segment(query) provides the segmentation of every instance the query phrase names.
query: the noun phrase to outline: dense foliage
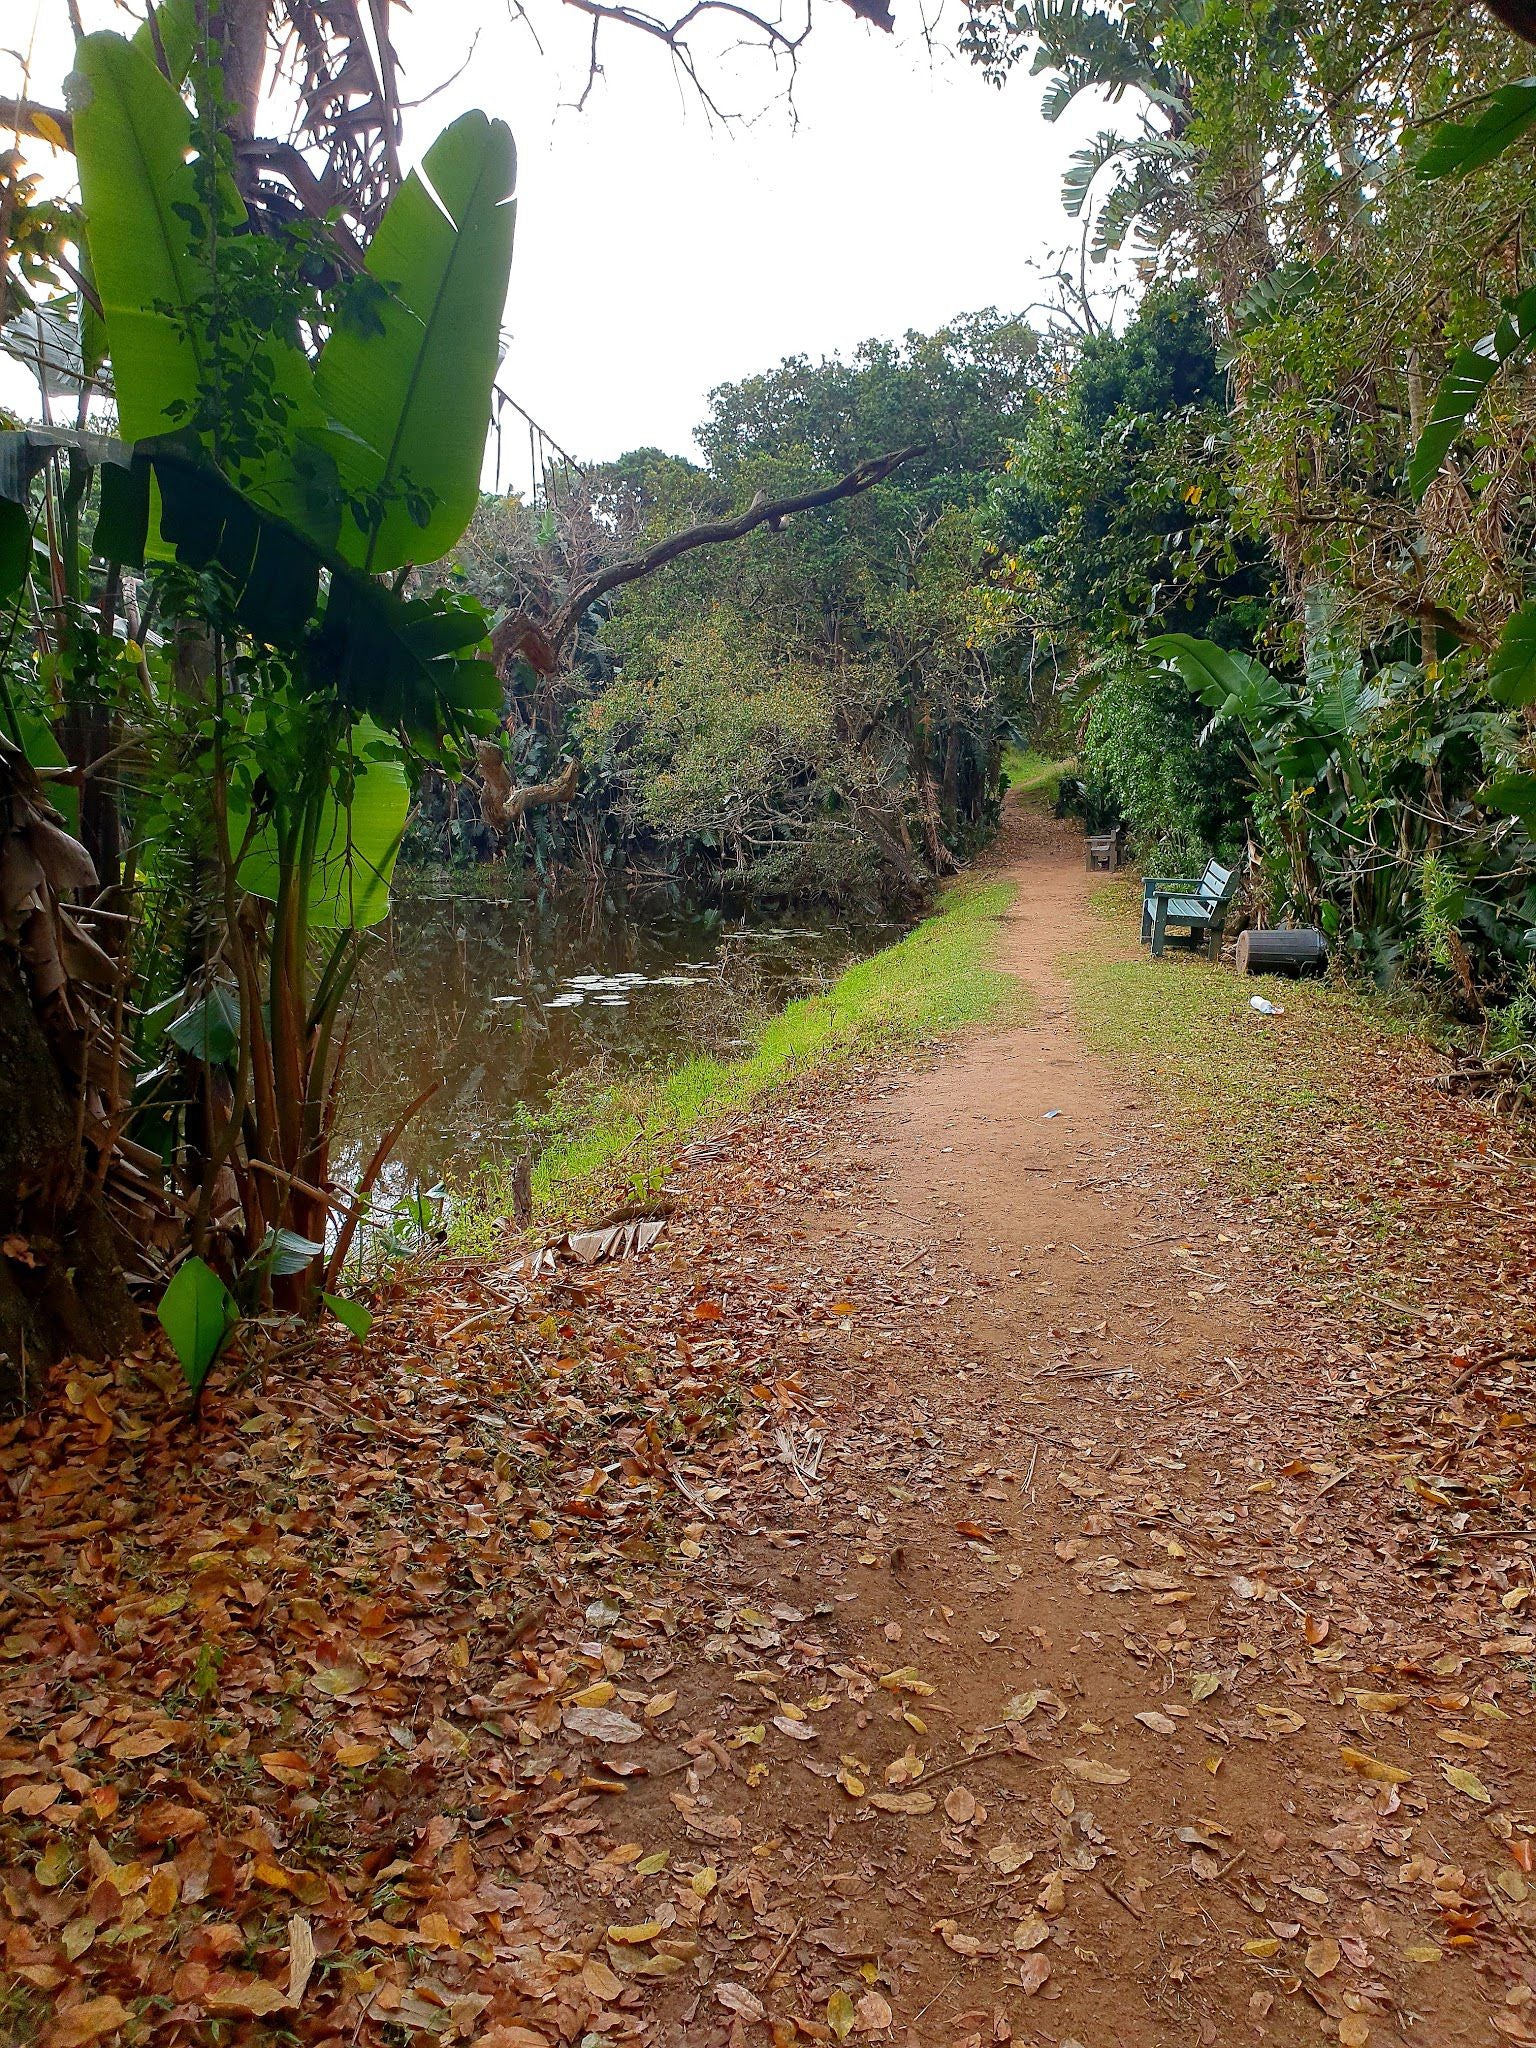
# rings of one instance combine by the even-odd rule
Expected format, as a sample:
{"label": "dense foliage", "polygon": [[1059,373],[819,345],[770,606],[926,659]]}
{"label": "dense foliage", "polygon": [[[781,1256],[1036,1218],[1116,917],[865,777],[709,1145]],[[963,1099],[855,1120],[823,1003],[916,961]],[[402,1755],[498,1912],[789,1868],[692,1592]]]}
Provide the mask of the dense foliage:
{"label": "dense foliage", "polygon": [[[1255,908],[1333,923],[1380,973],[1415,960],[1471,1005],[1509,994],[1522,971],[1521,937],[1536,914],[1536,792],[1525,707],[1536,693],[1529,600],[1536,577],[1536,414],[1521,363],[1536,339],[1528,233],[1536,164],[1536,98],[1528,51],[1491,19],[1468,9],[1363,7],[1325,16],[1273,0],[1064,0],[972,8],[971,53],[1000,80],[1022,56],[1047,75],[1046,116],[1097,91],[1112,125],[1073,158],[1062,193],[1095,255],[1131,255],[1151,285],[1131,326],[1072,349],[1063,384],[1017,450],[998,513],[1028,581],[1028,611],[1050,631],[1061,679],[1086,700],[1086,754],[1149,845],[1192,855],[1206,845],[1233,852],[1246,826],[1258,847]],[[1223,652],[1260,663],[1224,672]]]}

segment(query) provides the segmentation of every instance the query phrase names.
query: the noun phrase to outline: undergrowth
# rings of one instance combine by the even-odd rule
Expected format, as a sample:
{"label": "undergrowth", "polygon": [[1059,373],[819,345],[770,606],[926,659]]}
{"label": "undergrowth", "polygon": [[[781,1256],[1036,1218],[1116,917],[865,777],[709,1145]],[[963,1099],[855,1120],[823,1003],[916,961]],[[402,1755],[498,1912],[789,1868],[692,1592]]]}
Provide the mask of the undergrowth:
{"label": "undergrowth", "polygon": [[[655,1193],[682,1142],[776,1089],[850,1058],[920,1042],[1018,1010],[1024,998],[1016,979],[992,964],[999,922],[1013,904],[1014,886],[1004,881],[966,881],[946,888],[933,915],[893,945],[851,967],[827,990],[795,1001],[762,1024],[749,1051],[734,1059],[700,1055],[664,1072],[627,1077],[560,1106],[559,1133],[538,1152],[531,1175],[534,1216],[540,1222],[562,1221]],[[470,1253],[490,1249],[511,1207],[511,1160],[490,1163],[454,1194],[449,1235],[456,1248]]]}

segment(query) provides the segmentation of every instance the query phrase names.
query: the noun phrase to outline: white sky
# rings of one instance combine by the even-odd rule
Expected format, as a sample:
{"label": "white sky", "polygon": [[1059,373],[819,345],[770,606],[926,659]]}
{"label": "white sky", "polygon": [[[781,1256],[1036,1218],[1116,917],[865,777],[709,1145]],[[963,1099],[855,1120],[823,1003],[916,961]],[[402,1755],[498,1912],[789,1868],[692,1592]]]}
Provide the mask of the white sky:
{"label": "white sky", "polygon": [[[801,352],[814,358],[990,305],[1016,311],[1036,295],[1027,262],[1069,238],[1057,191],[1068,152],[1105,119],[1086,103],[1052,127],[1038,115],[1040,82],[1018,75],[999,93],[962,59],[931,55],[919,31],[918,0],[896,0],[897,36],[871,29],[834,0],[819,0],[796,86],[799,125],[770,100],[776,83],[762,59],[724,55],[708,68],[724,104],[758,113],[748,127],[713,126],[662,50],[631,30],[604,28],[604,74],[581,113],[571,105],[584,83],[588,21],[550,0],[530,0],[544,55],[502,0],[416,0],[416,13],[396,15],[406,95],[428,93],[462,62],[478,26],[481,37],[465,74],[407,119],[407,158],[415,157],[448,119],[472,104],[509,121],[519,145],[519,220],[506,324],[512,339],[501,381],[574,455],[591,461],[646,443],[689,454],[709,389]],[[70,52],[65,0],[6,0],[4,42],[16,49],[33,32],[33,95],[55,100]],[[133,25],[110,0],[83,0],[87,26]],[[2,366],[0,397],[22,404],[10,366]],[[0,91],[13,89],[14,64],[0,57]],[[526,451],[503,481],[526,479]]]}

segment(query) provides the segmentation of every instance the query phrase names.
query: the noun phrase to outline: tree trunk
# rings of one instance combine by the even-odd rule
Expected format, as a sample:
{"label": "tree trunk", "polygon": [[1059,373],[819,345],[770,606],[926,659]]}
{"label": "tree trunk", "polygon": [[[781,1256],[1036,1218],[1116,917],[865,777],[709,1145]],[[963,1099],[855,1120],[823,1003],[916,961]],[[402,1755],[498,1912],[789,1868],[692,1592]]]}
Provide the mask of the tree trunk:
{"label": "tree trunk", "polygon": [[125,1289],[108,1223],[93,1189],[81,1187],[75,1110],[13,954],[0,946],[0,1412],[13,1410],[35,1393],[39,1371],[71,1351],[98,1357],[130,1341],[140,1326]]}

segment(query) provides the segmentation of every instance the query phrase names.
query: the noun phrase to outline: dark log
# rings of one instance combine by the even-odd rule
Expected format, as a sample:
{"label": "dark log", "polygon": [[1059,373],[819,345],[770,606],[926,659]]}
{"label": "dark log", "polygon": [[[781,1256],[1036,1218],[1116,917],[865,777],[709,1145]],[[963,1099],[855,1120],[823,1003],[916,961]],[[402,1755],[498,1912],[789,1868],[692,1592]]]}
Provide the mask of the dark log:
{"label": "dark log", "polygon": [[1236,966],[1239,974],[1320,972],[1327,961],[1327,940],[1320,929],[1308,927],[1270,930],[1246,930],[1239,935],[1236,948]]}

